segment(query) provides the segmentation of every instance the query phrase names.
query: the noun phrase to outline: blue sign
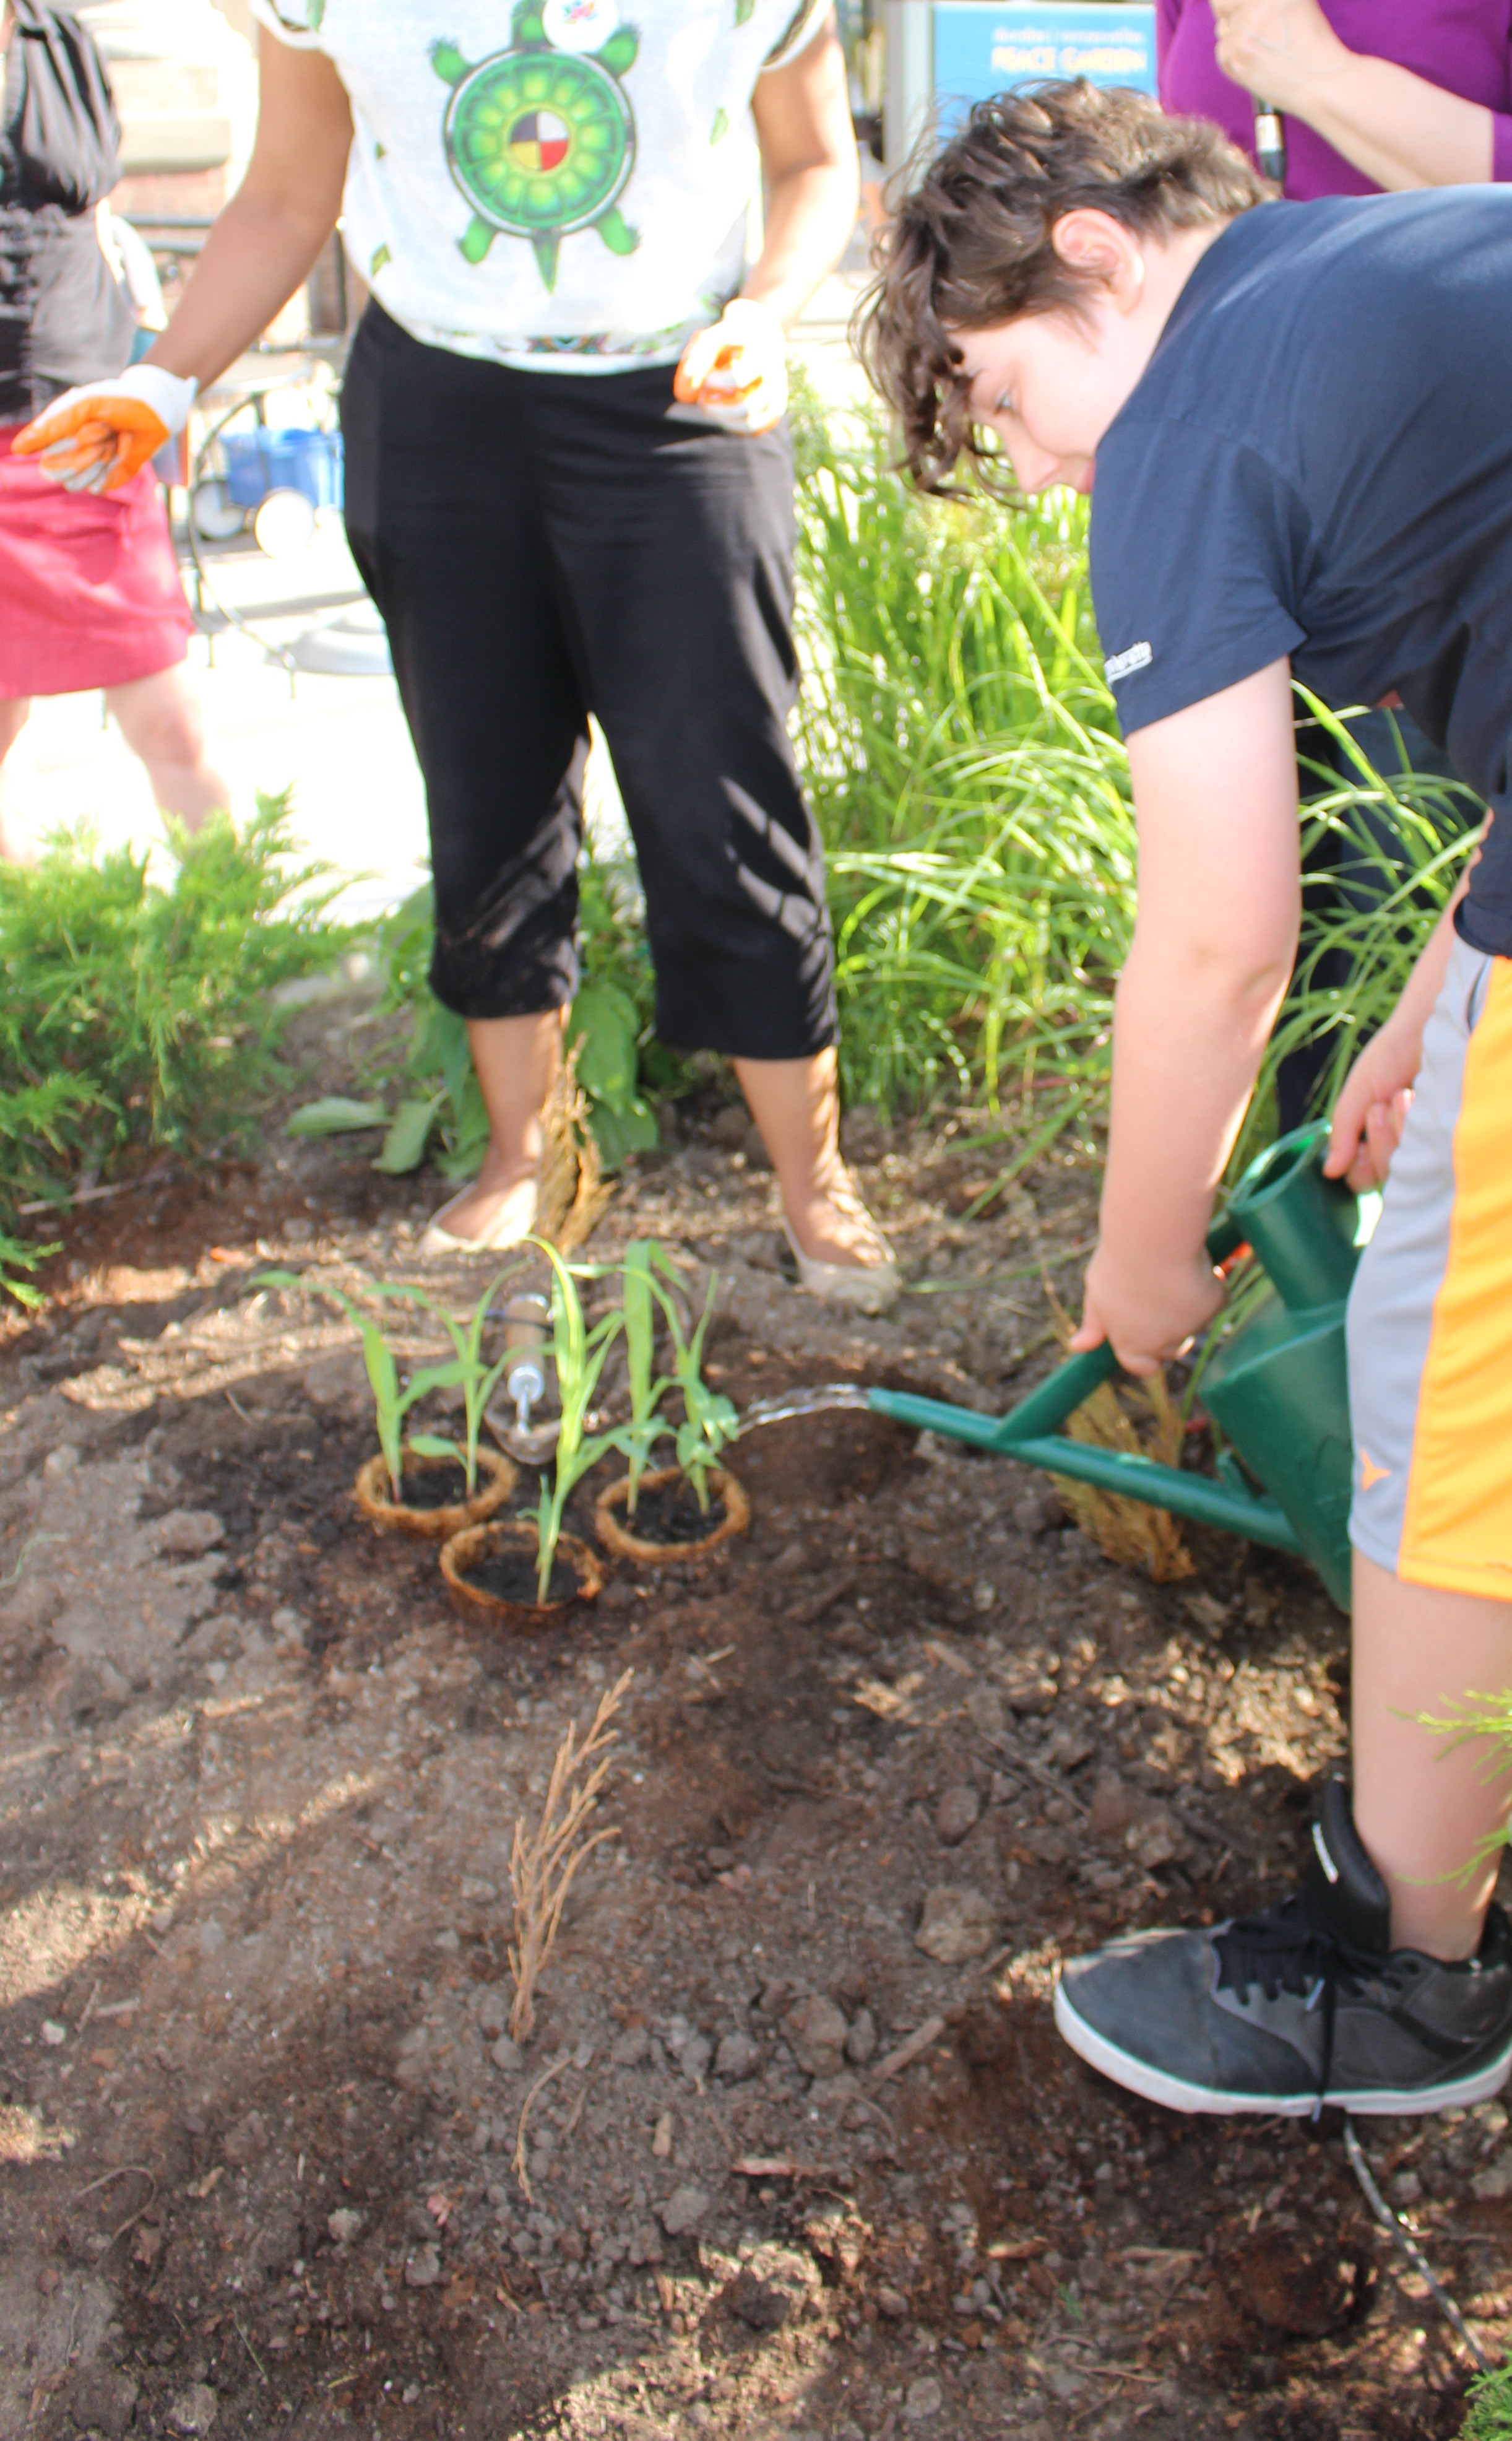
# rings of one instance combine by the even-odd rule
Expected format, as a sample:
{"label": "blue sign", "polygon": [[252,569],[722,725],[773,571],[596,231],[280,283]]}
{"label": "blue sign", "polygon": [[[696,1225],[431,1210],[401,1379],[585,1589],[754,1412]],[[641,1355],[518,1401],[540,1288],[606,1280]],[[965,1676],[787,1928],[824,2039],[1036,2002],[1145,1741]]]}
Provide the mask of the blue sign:
{"label": "blue sign", "polygon": [[1157,91],[1156,8],[1130,0],[1012,0],[996,7],[988,0],[935,0],[933,14],[934,88],[941,125],[946,131],[964,117],[964,106],[994,94],[1045,79],[1086,78],[1096,86],[1128,86],[1152,94]]}

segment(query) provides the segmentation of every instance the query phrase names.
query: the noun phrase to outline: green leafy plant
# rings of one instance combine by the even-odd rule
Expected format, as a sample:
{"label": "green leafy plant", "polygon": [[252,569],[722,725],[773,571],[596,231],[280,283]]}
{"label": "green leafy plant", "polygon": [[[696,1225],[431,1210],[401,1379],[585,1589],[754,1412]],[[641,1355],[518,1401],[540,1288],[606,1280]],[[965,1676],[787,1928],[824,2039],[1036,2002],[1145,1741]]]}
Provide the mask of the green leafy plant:
{"label": "green leafy plant", "polygon": [[[431,1153],[443,1175],[456,1181],[477,1174],[490,1135],[487,1114],[472,1061],[464,1020],[437,1001],[428,981],[433,925],[433,894],[426,884],[380,923],[376,944],[386,981],[382,1013],[410,1012],[410,1035],[401,1062],[387,1073],[399,1080],[400,1094],[375,1166],[392,1174],[414,1171]],[[577,1068],[603,1168],[616,1170],[629,1152],[652,1148],[658,1139],[656,1117],[639,1091],[642,1047],[649,1034],[652,979],[633,874],[589,862],[583,867],[580,929],[586,977],[573,1004],[565,1043],[579,1046]]]}
{"label": "green leafy plant", "polygon": [[1467,2395],[1468,2413],[1461,2431],[1461,2441],[1512,2441],[1512,2360],[1500,2366],[1472,2379]]}
{"label": "green leafy plant", "polygon": [[[258,1275],[256,1286],[322,1295],[338,1307],[359,1332],[369,1384],[373,1394],[378,1437],[395,1505],[402,1500],[404,1419],[411,1408],[434,1390],[458,1386],[464,1375],[459,1362],[421,1368],[401,1385],[397,1361],[381,1328],[343,1292],[329,1284],[309,1282],[295,1274],[274,1271]],[[403,1283],[373,1283],[370,1292],[374,1296],[406,1300],[435,1311],[434,1302],[423,1289]],[[455,1444],[418,1436],[409,1445],[420,1455],[453,1455]]]}
{"label": "green leafy plant", "polygon": [[353,1132],[367,1132],[387,1126],[388,1114],[385,1104],[375,1101],[360,1101],[348,1096],[333,1095],[320,1098],[295,1110],[285,1123],[285,1131],[292,1136],[315,1139]]}
{"label": "green leafy plant", "polygon": [[212,817],[193,838],[171,826],[171,868],[164,878],[154,859],[124,848],[102,854],[87,830],[55,834],[35,865],[0,864],[0,1282],[16,1293],[15,1273],[41,1258],[13,1228],[22,1202],[65,1202],[80,1170],[97,1175],[151,1145],[204,1150],[247,1124],[258,1104],[288,1082],[275,1051],[287,1013],[271,996],[276,985],[328,967],[357,936],[330,916],[337,886],[326,865],[297,861],[287,796],[259,799],[257,815],[240,833],[225,817]]}
{"label": "green leafy plant", "polygon": [[549,1481],[543,1475],[536,1517],[538,1539],[538,1581],[540,1600],[546,1602],[567,1504],[578,1482],[619,1439],[615,1433],[590,1436],[585,1432],[588,1410],[611,1347],[623,1325],[622,1309],[613,1309],[590,1329],[586,1325],[577,1286],[577,1278],[601,1276],[595,1267],[569,1267],[548,1240],[531,1239],[550,1263],[552,1350],[561,1418]]}
{"label": "green leafy plant", "polygon": [[576,1075],[587,1101],[588,1116],[603,1168],[612,1171],[621,1167],[627,1153],[654,1148],[658,1140],[657,1123],[649,1106],[639,1094],[639,1022],[636,1007],[626,993],[614,984],[590,982],[581,986],[572,1004],[566,1046],[580,1045]]}

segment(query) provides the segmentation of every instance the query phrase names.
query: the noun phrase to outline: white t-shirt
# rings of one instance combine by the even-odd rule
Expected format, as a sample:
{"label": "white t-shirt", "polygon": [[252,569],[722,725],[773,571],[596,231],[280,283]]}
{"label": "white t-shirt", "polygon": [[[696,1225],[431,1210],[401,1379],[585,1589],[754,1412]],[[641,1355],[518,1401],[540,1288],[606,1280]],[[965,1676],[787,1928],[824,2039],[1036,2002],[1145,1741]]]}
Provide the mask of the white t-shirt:
{"label": "white t-shirt", "polygon": [[344,198],[344,244],[384,309],[422,342],[500,362],[586,372],[676,360],[691,334],[717,318],[743,280],[761,171],[750,100],[763,70],[791,61],[827,20],[831,0],[251,0],[258,20],[282,42],[326,53],[351,99],[354,131]]}

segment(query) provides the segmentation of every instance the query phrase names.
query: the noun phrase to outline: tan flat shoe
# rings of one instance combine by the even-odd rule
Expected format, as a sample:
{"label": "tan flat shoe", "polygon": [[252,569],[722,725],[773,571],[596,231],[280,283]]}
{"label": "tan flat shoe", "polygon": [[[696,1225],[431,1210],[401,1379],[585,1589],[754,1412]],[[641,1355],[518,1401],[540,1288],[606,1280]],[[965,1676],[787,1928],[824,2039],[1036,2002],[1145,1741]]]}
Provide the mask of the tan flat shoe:
{"label": "tan flat shoe", "polygon": [[[883,1262],[861,1265],[838,1264],[808,1257],[801,1250],[784,1218],[783,1230],[797,1264],[800,1288],[822,1301],[849,1305],[869,1315],[881,1315],[891,1309],[902,1291],[898,1264],[889,1250]],[[878,1242],[887,1245],[878,1231]]]}
{"label": "tan flat shoe", "polygon": [[500,1252],[517,1244],[534,1231],[538,1215],[538,1182],[533,1177],[519,1182],[507,1194],[495,1219],[485,1231],[476,1236],[459,1236],[445,1225],[449,1217],[473,1191],[472,1185],[462,1188],[434,1215],[418,1249],[423,1255]]}

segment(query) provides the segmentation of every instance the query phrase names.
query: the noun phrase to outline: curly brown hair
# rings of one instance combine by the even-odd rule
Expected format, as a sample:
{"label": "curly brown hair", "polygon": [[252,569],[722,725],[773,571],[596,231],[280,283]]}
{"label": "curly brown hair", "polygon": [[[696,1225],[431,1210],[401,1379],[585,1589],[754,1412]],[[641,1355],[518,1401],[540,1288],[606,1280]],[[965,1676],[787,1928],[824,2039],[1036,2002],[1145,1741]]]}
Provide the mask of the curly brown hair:
{"label": "curly brown hair", "polygon": [[955,331],[992,328],[1021,316],[1075,306],[1092,281],[1061,260],[1053,242],[1054,224],[1072,209],[1090,206],[1140,233],[1161,233],[1227,221],[1269,194],[1256,171],[1213,124],[1197,118],[1166,116],[1153,98],[1128,89],[1100,89],[1079,80],[1045,82],[980,102],[960,133],[932,154],[927,140],[902,174],[891,222],[878,244],[878,274],[858,305],[853,336],[871,379],[900,418],[909,470],[921,490],[949,493],[946,478],[964,456],[992,489],[1002,461],[973,421]]}

